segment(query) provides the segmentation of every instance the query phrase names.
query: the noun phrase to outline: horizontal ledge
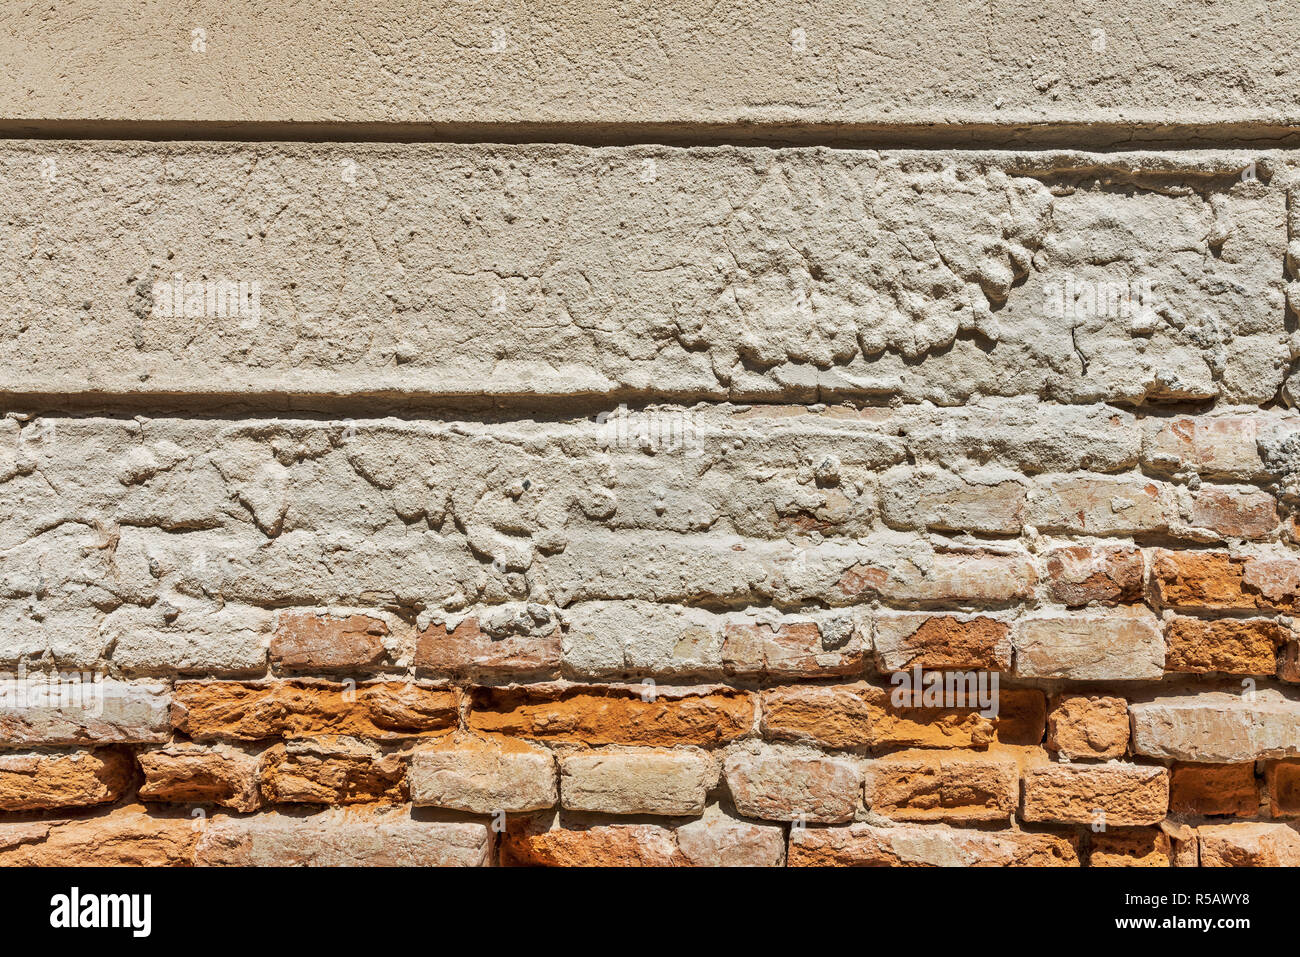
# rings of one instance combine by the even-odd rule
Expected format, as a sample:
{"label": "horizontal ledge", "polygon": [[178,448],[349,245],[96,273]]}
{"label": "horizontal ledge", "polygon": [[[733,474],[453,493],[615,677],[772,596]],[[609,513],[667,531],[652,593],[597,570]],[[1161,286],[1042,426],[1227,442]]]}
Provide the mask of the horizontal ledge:
{"label": "horizontal ledge", "polygon": [[662,145],[675,146],[792,146],[852,149],[1082,149],[1087,151],[1278,148],[1300,148],[1300,117],[1281,119],[1237,118],[1228,120],[1178,121],[1157,118],[1058,121],[1039,118],[1010,118],[992,122],[972,117],[916,122],[818,122],[743,120],[731,122],[659,121],[650,122],[580,121],[548,122],[425,122],[306,121],[37,119],[0,116],[0,139],[80,139],[166,141],[468,143],[550,143],[592,146]]}

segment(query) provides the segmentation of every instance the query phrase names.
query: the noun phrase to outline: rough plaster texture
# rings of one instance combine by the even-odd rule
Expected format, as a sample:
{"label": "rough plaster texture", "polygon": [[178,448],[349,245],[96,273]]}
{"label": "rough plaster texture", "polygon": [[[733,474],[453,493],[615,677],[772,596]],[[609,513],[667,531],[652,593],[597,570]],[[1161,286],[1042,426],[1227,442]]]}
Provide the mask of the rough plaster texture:
{"label": "rough plaster texture", "polygon": [[0,11],[0,282],[0,863],[19,865],[1259,866],[1300,863],[1300,555],[1300,432],[1296,285],[1300,266],[1294,57],[1300,19],[1284,2],[930,5],[923,12],[874,2],[728,6],[442,3],[433,11],[385,1],[320,15],[302,5],[65,3]]}
{"label": "rough plaster texture", "polygon": [[[0,276],[15,292],[0,314],[17,356],[0,377],[0,390],[18,393],[128,392],[344,395],[648,395],[720,398],[895,397],[957,405],[977,395],[1031,395],[1068,402],[1205,399],[1260,403],[1275,397],[1291,359],[1284,294],[1290,154],[1035,154],[563,147],[67,144],[26,143],[0,152],[0,199],[11,212]],[[1139,315],[1053,306],[1073,284],[1147,282],[1151,308]],[[232,316],[214,301],[158,295],[179,282],[257,282],[257,307]],[[1240,179],[1253,162],[1269,181]]]}
{"label": "rough plaster texture", "polygon": [[1071,136],[1131,141],[1136,128],[1152,139],[1169,138],[1171,126],[1209,134],[1226,124],[1241,133],[1264,136],[1300,117],[1293,50],[1300,44],[1300,26],[1287,0],[1221,0],[1212,4],[1153,0],[1088,5],[1008,0],[901,5],[883,0],[697,4],[676,0],[622,4],[526,2],[522,0],[448,0],[431,9],[397,0],[334,5],[327,11],[255,0],[204,0],[181,7],[155,0],[123,7],[77,0],[50,6],[12,6],[0,15],[0,116],[9,121],[174,121],[219,124],[276,123],[324,131],[343,122],[369,128],[403,125],[465,135],[481,125],[561,125],[574,136],[596,123],[626,134],[688,136],[702,125],[740,134],[797,137],[809,129],[941,127],[950,138],[991,127],[1010,137],[1072,123]]}

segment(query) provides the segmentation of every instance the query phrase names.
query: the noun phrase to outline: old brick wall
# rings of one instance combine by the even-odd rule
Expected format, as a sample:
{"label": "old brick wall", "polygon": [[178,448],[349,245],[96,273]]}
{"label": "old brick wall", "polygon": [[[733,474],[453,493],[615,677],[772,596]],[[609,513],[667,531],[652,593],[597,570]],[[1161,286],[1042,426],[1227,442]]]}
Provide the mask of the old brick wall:
{"label": "old brick wall", "polygon": [[[572,4],[368,1],[317,15],[305,5],[75,3],[0,10],[0,279],[0,333],[0,864],[1238,865],[1300,864],[1300,524],[1300,431],[1296,281],[1300,279],[1300,12],[1288,1],[937,4],[922,17],[885,2]],[[933,675],[988,692],[985,701],[924,694]]]}

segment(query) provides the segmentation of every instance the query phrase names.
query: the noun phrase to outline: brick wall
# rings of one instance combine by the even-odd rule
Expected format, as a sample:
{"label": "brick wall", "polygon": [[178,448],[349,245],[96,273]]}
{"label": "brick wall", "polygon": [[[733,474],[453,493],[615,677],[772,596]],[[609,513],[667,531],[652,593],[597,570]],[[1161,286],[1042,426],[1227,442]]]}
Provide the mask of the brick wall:
{"label": "brick wall", "polygon": [[[1094,16],[1061,9],[1033,25],[1002,8],[978,29],[998,41],[973,58],[963,16],[898,26],[917,54],[898,70],[875,63],[889,5],[789,4],[700,15],[671,2],[634,17],[516,3],[449,4],[437,31],[401,4],[365,3],[339,23],[238,3],[104,20],[103,4],[0,12],[4,302],[0,303],[0,864],[1261,865],[1300,863],[1300,549],[1300,399],[1295,282],[1300,276],[1300,158],[1292,49],[1300,19],[1285,3],[1217,3],[1190,37],[1159,3],[1104,4]],[[1148,18],[1155,35],[1139,45],[1125,25]]]}

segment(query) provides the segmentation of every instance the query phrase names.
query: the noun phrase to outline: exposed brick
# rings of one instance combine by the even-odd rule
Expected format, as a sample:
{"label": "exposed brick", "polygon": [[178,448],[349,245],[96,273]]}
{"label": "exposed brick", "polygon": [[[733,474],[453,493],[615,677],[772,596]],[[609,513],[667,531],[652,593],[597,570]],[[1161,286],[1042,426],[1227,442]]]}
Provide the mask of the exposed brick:
{"label": "exposed brick", "polygon": [[1171,491],[1162,483],[1143,478],[1086,475],[1082,476],[1054,476],[1037,479],[1029,494],[1028,522],[1042,532],[1094,535],[1131,535],[1167,531],[1172,517],[1177,515]]}
{"label": "exposed brick", "polygon": [[1027,821],[1079,824],[1103,824],[1108,827],[1155,824],[1165,817],[1169,806],[1169,776],[1166,768],[1114,763],[1080,765],[1058,765],[1027,768],[1024,775],[1023,819]]}
{"label": "exposed brick", "polygon": [[299,672],[359,671],[371,668],[383,661],[385,654],[384,638],[390,633],[386,623],[379,619],[361,615],[342,617],[301,612],[282,614],[270,644],[272,664],[285,671]]}
{"label": "exposed brick", "polygon": [[501,841],[501,864],[508,866],[550,866],[567,867],[688,866],[690,861],[678,846],[671,828],[650,824],[595,824],[586,822],[554,827],[528,818],[510,820]]}
{"label": "exposed brick", "polygon": [[1269,757],[1278,758],[1300,754],[1300,702],[1293,701],[1270,689],[1261,689],[1251,696],[1214,692],[1162,697],[1130,705],[1133,753],[1157,758],[1206,763],[1240,763]]}
{"label": "exposed brick", "polygon": [[1206,478],[1248,480],[1257,480],[1266,476],[1257,445],[1259,412],[1246,415],[1201,416],[1182,416],[1166,419],[1148,419],[1144,424],[1142,459],[1146,466],[1167,474],[1194,471]]}
{"label": "exposed brick", "polygon": [[170,697],[166,686],[155,682],[121,682],[107,679],[93,682],[48,682],[45,676],[33,674],[25,679],[0,680],[0,746],[13,747],[159,743],[169,739],[168,712]]}
{"label": "exposed brick", "polygon": [[1291,825],[1276,823],[1241,822],[1229,824],[1200,826],[1198,830],[1200,849],[1200,863],[1202,867],[1300,867],[1300,833]]}
{"label": "exposed brick", "polygon": [[866,656],[862,639],[856,628],[846,627],[838,632],[824,632],[817,622],[786,622],[773,625],[753,623],[727,623],[724,627],[723,664],[727,674],[740,676],[797,678],[848,675],[863,672]]}
{"label": "exposed brick", "polygon": [[1013,635],[1016,652],[1016,673],[1020,676],[1080,680],[1134,680],[1159,678],[1164,672],[1165,650],[1158,619],[1146,608],[1136,607],[1097,612],[1069,614],[1050,613],[1025,617],[1017,623]]}
{"label": "exposed brick", "polygon": [[1171,838],[1158,828],[1120,828],[1093,833],[1089,837],[1088,865],[1092,867],[1168,867],[1174,864],[1174,853]]}
{"label": "exposed brick", "polygon": [[865,779],[865,796],[867,807],[876,814],[899,821],[942,821],[953,823],[1006,821],[1015,814],[1019,798],[1020,766],[1014,756],[940,750],[898,752],[871,762],[867,767]]}
{"label": "exposed brick", "polygon": [[1191,524],[1197,528],[1208,530],[1219,538],[1262,539],[1271,535],[1278,528],[1277,501],[1271,494],[1255,489],[1243,489],[1203,486],[1193,497]]}
{"label": "exposed brick", "polygon": [[813,754],[776,746],[765,746],[756,751],[738,750],[728,755],[724,764],[726,782],[737,810],[743,816],[768,820],[837,823],[851,820],[861,802],[862,771],[853,759]]}
{"label": "exposed brick", "polygon": [[1063,694],[1055,698],[1048,716],[1047,747],[1071,759],[1107,759],[1123,757],[1127,750],[1129,735],[1129,721],[1127,703],[1124,699],[1105,695]]}
{"label": "exposed brick", "polygon": [[742,820],[723,813],[717,805],[713,805],[700,817],[677,826],[675,836],[679,847],[690,863],[696,866],[718,867],[753,866],[771,867],[784,865],[786,852],[785,826]]}
{"label": "exposed brick", "polygon": [[708,754],[697,749],[608,748],[569,755],[560,760],[561,805],[568,810],[623,814],[698,815],[704,812],[706,795],[718,780],[718,766]]}
{"label": "exposed brick", "polygon": [[0,866],[66,867],[71,863],[86,867],[146,866],[150,867],[190,865],[198,835],[191,818],[182,812],[164,814],[147,813],[139,805],[126,805],[93,816],[74,819],[0,824]]}
{"label": "exposed brick", "polygon": [[432,624],[421,633],[416,645],[415,664],[421,672],[436,676],[455,677],[466,676],[553,677],[558,673],[561,657],[561,634],[551,622],[538,629],[541,634],[504,631],[496,635],[483,631],[477,618],[467,618],[450,631],[444,625]]}
{"label": "exposed brick", "polygon": [[989,831],[957,829],[944,825],[905,825],[885,827],[857,823],[844,827],[811,827],[791,832],[788,859],[789,866],[1079,866],[1079,849],[1077,836],[1017,831]]}
{"label": "exposed brick", "polygon": [[1024,523],[1027,486],[1019,476],[1001,471],[978,470],[959,475],[930,468],[899,467],[880,475],[882,517],[892,528],[1002,534],[1018,534]]}
{"label": "exposed brick", "polygon": [[1265,765],[1265,779],[1269,800],[1270,816],[1275,817],[1300,817],[1300,761],[1271,761]]}
{"label": "exposed brick", "polygon": [[297,739],[273,746],[262,755],[260,767],[261,792],[268,803],[299,803],[333,805],[376,803],[399,804],[407,799],[406,762],[401,756],[383,753],[373,745],[356,739],[331,737],[320,739]]}
{"label": "exposed brick", "polygon": [[1177,762],[1171,768],[1170,813],[1194,816],[1226,816],[1253,817],[1259,812],[1260,796],[1253,763],[1225,764],[1205,764]]}
{"label": "exposed brick", "polygon": [[914,613],[881,614],[874,619],[874,648],[878,667],[885,672],[907,671],[915,665],[927,670],[974,670],[1009,671],[1011,666],[1010,626],[1006,622],[985,616]]}
{"label": "exposed brick", "polygon": [[1259,609],[1294,613],[1300,606],[1300,561],[1288,558],[1265,558],[1234,556],[1224,552],[1174,551],[1160,549],[1154,552],[1152,558],[1152,582],[1157,599],[1166,606],[1193,611],[1245,610]]}
{"label": "exposed brick", "polygon": [[137,759],[144,774],[144,781],[139,790],[141,800],[171,803],[213,804],[239,811],[252,811],[260,805],[257,756],[222,745],[208,746],[177,744],[140,751]]}
{"label": "exposed brick", "polygon": [[1056,601],[1071,607],[1081,607],[1089,604],[1108,605],[1136,603],[1142,600],[1143,576],[1143,561],[1140,549],[1124,546],[1107,547],[1078,545],[1054,549],[1045,556],[1046,582],[1049,594]]}
{"label": "exposed brick", "polygon": [[0,754],[0,810],[11,811],[45,810],[91,806],[115,801],[124,793],[130,782],[133,769],[132,761],[125,753],[111,750],[65,754],[39,753]]}
{"label": "exposed brick", "polygon": [[579,742],[595,746],[608,744],[671,745],[684,744],[707,746],[728,742],[748,732],[753,724],[755,703],[751,693],[709,686],[693,689],[661,686],[641,691],[634,687],[538,685],[512,688],[475,688],[468,726],[476,731],[543,740]]}
{"label": "exposed brick", "polygon": [[1166,653],[1166,669],[1171,672],[1204,673],[1217,672],[1246,675],[1273,675],[1277,669],[1277,653],[1291,635],[1290,629],[1268,619],[1220,619],[1209,621],[1186,617],[1175,617],[1165,621]]}
{"label": "exposed brick", "polygon": [[265,812],[243,818],[215,817],[203,828],[194,853],[195,863],[205,866],[386,866],[391,867],[484,866],[490,863],[495,841],[486,823],[435,821],[412,818],[406,808],[382,810],[331,809],[311,814]]}
{"label": "exposed brick", "polygon": [[761,693],[761,731],[770,740],[801,742],[835,748],[851,748],[869,745],[893,747],[986,747],[996,741],[1005,744],[1039,744],[1045,724],[1045,700],[1042,692],[1026,689],[1002,689],[998,697],[999,710],[996,718],[983,716],[977,708],[936,708],[894,704],[894,690],[862,682],[833,685],[799,685],[768,689]]}
{"label": "exposed brick", "polygon": [[412,754],[409,774],[412,802],[418,806],[431,806],[484,814],[532,811],[553,807],[558,801],[556,762],[550,751],[540,746],[511,738],[459,734],[442,739],[431,746],[420,746]]}
{"label": "exposed brick", "polygon": [[402,682],[363,683],[355,686],[303,681],[275,681],[264,683],[219,682],[179,682],[175,687],[172,714],[173,727],[197,740],[252,740],[339,735],[350,735],[384,741],[437,734],[456,725],[459,698],[455,691]]}
{"label": "exposed brick", "polygon": [[881,712],[882,690],[865,682],[823,685],[795,685],[765,690],[760,694],[761,732],[768,739],[811,743],[833,748],[852,748],[870,744],[874,739],[874,720]]}
{"label": "exposed brick", "polygon": [[995,605],[1030,597],[1037,577],[1027,557],[981,551],[938,553],[924,567],[911,562],[893,563],[885,567],[868,563],[859,563],[849,568],[840,578],[836,590],[851,601],[878,598],[888,601],[926,603],[957,603],[977,605]]}

